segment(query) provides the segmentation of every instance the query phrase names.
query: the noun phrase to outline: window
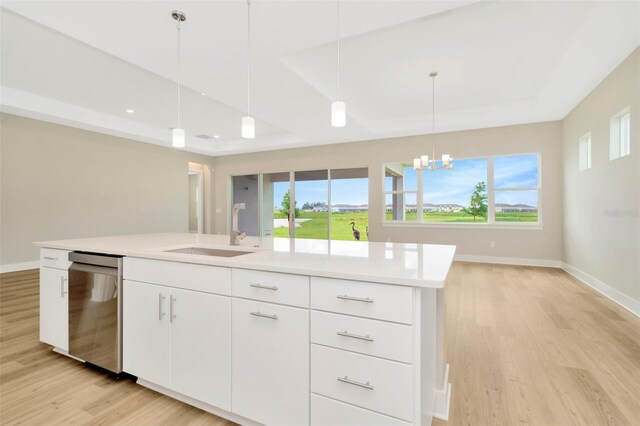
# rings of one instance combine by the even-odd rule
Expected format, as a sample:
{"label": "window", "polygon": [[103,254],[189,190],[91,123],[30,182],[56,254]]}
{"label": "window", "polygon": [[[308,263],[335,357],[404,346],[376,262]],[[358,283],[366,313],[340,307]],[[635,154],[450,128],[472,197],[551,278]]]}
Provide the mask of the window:
{"label": "window", "polygon": [[412,167],[412,163],[395,163],[385,164],[385,220],[391,220],[402,221],[417,220],[417,203],[418,181],[418,173]]}
{"label": "window", "polygon": [[494,204],[495,222],[538,222],[539,163],[539,154],[527,154],[496,157],[494,159],[494,180],[495,200]]}
{"label": "window", "polygon": [[626,156],[630,155],[630,143],[631,139],[630,135],[631,129],[631,124],[630,107],[627,107],[619,112],[610,119],[610,160],[614,160]]}
{"label": "window", "polygon": [[591,132],[590,132],[580,137],[579,142],[579,170],[582,171],[591,168]]}
{"label": "window", "polygon": [[385,222],[393,222],[435,224],[439,223],[480,224],[499,224],[505,222],[520,222],[539,223],[539,206],[540,188],[539,154],[529,154],[462,159],[456,158],[453,169],[432,171],[424,170],[416,173],[409,162],[384,164],[384,178]]}
{"label": "window", "polygon": [[431,171],[423,169],[423,222],[487,222],[488,218],[487,199],[487,158],[476,158],[472,159],[455,160],[453,169],[447,169]]}

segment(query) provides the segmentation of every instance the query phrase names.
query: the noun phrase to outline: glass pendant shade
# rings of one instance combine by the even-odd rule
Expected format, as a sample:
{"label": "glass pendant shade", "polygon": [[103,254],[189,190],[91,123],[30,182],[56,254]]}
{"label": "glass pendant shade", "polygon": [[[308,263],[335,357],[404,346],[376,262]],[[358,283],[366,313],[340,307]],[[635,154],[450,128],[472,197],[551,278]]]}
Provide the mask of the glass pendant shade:
{"label": "glass pendant shade", "polygon": [[336,101],[331,104],[331,123],[333,127],[344,127],[346,124],[346,103],[341,101]]}
{"label": "glass pendant shade", "polygon": [[420,170],[422,165],[421,164],[421,159],[419,158],[414,158],[413,163],[413,170]]}
{"label": "glass pendant shade", "polygon": [[172,129],[172,146],[175,147],[181,148],[185,147],[185,130],[180,128],[176,128]]}
{"label": "glass pendant shade", "polygon": [[425,168],[429,166],[429,156],[427,155],[422,155],[420,158],[420,160],[422,168]]}
{"label": "glass pendant shade", "polygon": [[242,128],[241,133],[243,138],[250,139],[256,138],[255,137],[255,119],[250,116],[246,116],[242,118]]}
{"label": "glass pendant shade", "polygon": [[450,162],[450,156],[447,154],[443,154],[442,157],[442,163],[444,166],[448,166]]}

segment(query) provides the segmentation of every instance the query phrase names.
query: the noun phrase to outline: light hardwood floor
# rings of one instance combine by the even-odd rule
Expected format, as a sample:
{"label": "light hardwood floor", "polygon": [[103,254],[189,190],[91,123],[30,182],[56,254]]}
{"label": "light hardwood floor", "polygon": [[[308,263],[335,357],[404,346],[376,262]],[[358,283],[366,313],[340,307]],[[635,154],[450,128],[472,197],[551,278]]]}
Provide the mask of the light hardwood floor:
{"label": "light hardwood floor", "polygon": [[[640,320],[560,270],[555,269],[491,265],[457,262],[452,269],[448,282],[447,353],[453,389],[449,422],[434,421],[438,425],[640,425]],[[199,424],[225,425],[231,423],[137,385],[130,380],[114,380],[75,361],[50,351],[50,347],[38,342],[38,270],[1,275],[0,284],[0,424],[46,425],[51,424],[161,424],[166,425]]]}

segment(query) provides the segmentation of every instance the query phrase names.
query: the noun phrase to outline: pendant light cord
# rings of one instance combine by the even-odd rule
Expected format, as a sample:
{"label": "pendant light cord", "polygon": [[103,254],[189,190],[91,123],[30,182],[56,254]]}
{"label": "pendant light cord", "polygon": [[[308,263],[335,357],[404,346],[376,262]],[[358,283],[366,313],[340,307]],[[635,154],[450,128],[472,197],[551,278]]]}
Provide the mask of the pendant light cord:
{"label": "pendant light cord", "polygon": [[341,10],[340,0],[337,0],[337,100],[339,101],[341,100],[340,95],[340,70],[341,48],[341,35],[340,31],[341,23]]}
{"label": "pendant light cord", "polygon": [[251,1],[247,0],[247,115],[251,117],[250,108],[250,63],[251,41],[251,14],[250,7]]}
{"label": "pendant light cord", "polygon": [[179,17],[177,20],[177,54],[178,58],[177,65],[177,121],[177,127],[181,129],[181,116],[180,112],[181,90],[180,78],[181,68],[181,21]]}
{"label": "pendant light cord", "polygon": [[435,170],[436,166],[435,147],[436,142],[435,131],[435,77],[434,75],[432,78],[432,127],[433,149],[432,166]]}

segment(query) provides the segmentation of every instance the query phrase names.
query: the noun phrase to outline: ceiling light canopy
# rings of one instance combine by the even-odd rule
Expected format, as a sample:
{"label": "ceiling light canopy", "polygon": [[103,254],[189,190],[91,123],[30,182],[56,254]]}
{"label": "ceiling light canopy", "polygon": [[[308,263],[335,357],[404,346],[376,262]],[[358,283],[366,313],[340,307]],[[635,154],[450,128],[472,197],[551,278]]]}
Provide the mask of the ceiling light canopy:
{"label": "ceiling light canopy", "polygon": [[172,130],[172,144],[174,147],[181,148],[185,147],[186,143],[185,132],[181,127],[180,105],[181,101],[181,87],[180,83],[181,61],[181,41],[180,37],[181,23],[186,20],[186,15],[182,12],[178,10],[174,10],[171,14],[172,18],[176,21],[177,35],[177,79],[176,83],[177,87],[177,127]]}

